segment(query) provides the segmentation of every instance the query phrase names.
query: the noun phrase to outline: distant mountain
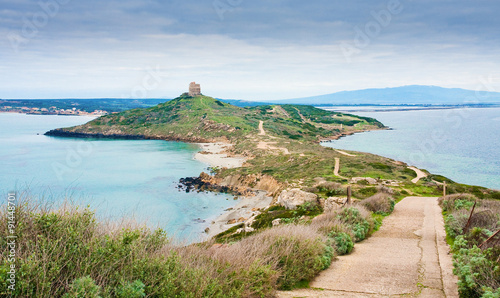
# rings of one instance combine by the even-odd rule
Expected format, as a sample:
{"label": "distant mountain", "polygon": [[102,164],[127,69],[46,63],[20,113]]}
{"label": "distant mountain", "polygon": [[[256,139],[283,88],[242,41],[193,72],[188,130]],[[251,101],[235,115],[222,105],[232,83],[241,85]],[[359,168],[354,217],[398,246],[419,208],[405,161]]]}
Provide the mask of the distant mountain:
{"label": "distant mountain", "polygon": [[434,86],[428,86],[412,85],[392,88],[372,89],[368,89],[353,91],[344,91],[331,94],[301,98],[276,101],[274,103],[325,105],[348,105],[371,104],[418,104],[441,105],[453,105],[477,103],[487,104],[496,103],[500,103],[500,93],[498,92],[475,91],[456,88],[445,88]]}

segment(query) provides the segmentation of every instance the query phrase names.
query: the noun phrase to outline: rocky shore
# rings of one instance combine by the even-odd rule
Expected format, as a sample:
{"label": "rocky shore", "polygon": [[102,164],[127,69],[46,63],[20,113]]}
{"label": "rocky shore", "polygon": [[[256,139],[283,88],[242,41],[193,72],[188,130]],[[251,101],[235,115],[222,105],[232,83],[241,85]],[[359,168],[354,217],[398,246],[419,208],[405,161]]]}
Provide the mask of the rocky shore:
{"label": "rocky shore", "polygon": [[174,141],[192,143],[204,143],[211,141],[206,139],[191,136],[169,135],[147,135],[137,134],[115,133],[106,133],[108,134],[100,133],[84,132],[70,131],[63,129],[55,129],[47,132],[43,135],[59,137],[84,138],[103,139],[139,140],[157,140]]}

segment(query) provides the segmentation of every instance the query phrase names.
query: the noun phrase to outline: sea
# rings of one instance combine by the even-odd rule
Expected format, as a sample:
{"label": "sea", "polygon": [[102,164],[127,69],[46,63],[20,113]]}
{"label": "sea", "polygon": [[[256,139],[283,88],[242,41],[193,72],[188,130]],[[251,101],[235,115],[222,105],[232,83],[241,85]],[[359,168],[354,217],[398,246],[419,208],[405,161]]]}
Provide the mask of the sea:
{"label": "sea", "polygon": [[[500,108],[477,108],[443,109],[408,111],[393,111],[390,107],[387,111],[367,112],[361,111],[356,107],[336,107],[331,110],[347,112],[356,115],[375,118],[391,129],[358,133],[322,145],[339,149],[367,152],[399,160],[436,174],[445,176],[457,182],[472,185],[477,185],[500,190]],[[353,109],[358,111],[349,111]]]}
{"label": "sea", "polygon": [[[196,176],[203,171],[207,171],[208,165],[192,159],[200,149],[196,144],[150,140],[107,140],[60,138],[44,136],[45,131],[82,124],[94,119],[89,117],[31,115],[0,113],[0,200],[0,206],[4,206],[9,192],[16,191],[19,196],[28,196],[41,202],[58,204],[65,201],[95,210],[98,219],[116,221],[132,219],[139,223],[145,223],[152,228],[163,228],[175,240],[192,242],[204,239],[203,232],[220,213],[236,204],[232,196],[210,193],[187,193],[177,188],[179,178]],[[396,159],[447,177],[457,182],[500,189],[500,108],[462,109],[371,112],[351,112],[358,115],[376,118],[390,128],[390,130],[371,131],[348,136],[324,145],[340,149],[368,152]]]}
{"label": "sea", "polygon": [[17,192],[18,196],[27,196],[48,205],[58,205],[65,201],[83,207],[89,206],[101,220],[122,221],[134,221],[140,224],[146,224],[152,228],[162,228],[176,241],[194,242],[204,239],[204,231],[216,217],[226,209],[236,204],[232,196],[212,193],[187,193],[177,188],[180,178],[197,176],[203,171],[207,172],[208,165],[192,159],[200,149],[197,145],[177,142],[150,140],[107,140],[63,138],[44,136],[45,132],[52,129],[82,124],[94,119],[89,117],[32,115],[0,113],[0,194],[5,204],[9,192]]}

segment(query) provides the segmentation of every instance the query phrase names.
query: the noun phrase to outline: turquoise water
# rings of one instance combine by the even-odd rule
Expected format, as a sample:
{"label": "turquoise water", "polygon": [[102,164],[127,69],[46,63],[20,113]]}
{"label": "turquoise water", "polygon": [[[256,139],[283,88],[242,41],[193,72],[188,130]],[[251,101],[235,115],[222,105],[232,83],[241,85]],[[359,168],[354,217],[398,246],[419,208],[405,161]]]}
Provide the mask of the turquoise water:
{"label": "turquoise water", "polygon": [[[83,206],[88,205],[97,210],[98,217],[118,220],[124,217],[129,218],[133,216],[139,222],[147,221],[151,227],[161,227],[179,239],[191,241],[199,239],[211,220],[227,208],[235,204],[230,196],[210,193],[190,193],[180,192],[175,188],[179,179],[183,177],[196,176],[208,167],[204,164],[193,160],[193,155],[200,149],[196,145],[176,142],[154,141],[89,140],[47,137],[42,134],[51,129],[81,124],[93,119],[88,117],[42,116],[0,113],[0,193],[4,198],[7,192],[14,190],[21,192],[28,190],[31,195],[48,200],[61,200],[66,197]],[[200,223],[199,218],[207,221]]]}
{"label": "turquoise water", "polygon": [[323,145],[341,149],[368,152],[396,159],[430,171],[431,173],[443,175],[457,182],[500,189],[500,108],[486,108],[482,109],[462,109],[410,111],[372,112],[356,112],[352,114],[375,118],[394,130],[365,132],[346,137]]}

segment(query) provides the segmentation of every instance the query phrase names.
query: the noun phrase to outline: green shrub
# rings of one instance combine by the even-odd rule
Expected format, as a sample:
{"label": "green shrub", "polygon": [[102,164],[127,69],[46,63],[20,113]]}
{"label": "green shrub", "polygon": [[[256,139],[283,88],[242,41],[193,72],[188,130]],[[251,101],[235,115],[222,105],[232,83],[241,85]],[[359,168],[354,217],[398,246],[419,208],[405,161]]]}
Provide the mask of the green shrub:
{"label": "green shrub", "polygon": [[75,279],[70,286],[70,291],[62,297],[67,298],[99,298],[99,296],[101,289],[98,285],[96,285],[94,281],[90,276],[86,276],[81,278]]}
{"label": "green shrub", "polygon": [[368,221],[368,218],[364,217],[359,210],[360,206],[356,207],[352,207],[344,208],[337,213],[337,218],[345,223],[352,228],[355,238],[354,237],[356,243],[365,239],[371,231],[373,222]]}
{"label": "green shrub", "polygon": [[477,199],[474,195],[468,194],[452,194],[454,195],[449,195],[442,198],[439,200],[441,206],[445,212],[458,210],[463,209],[470,210],[470,209],[474,204],[474,203]]}
{"label": "green shrub", "polygon": [[346,233],[342,233],[332,234],[331,236],[335,241],[336,246],[336,250],[339,255],[343,255],[348,254],[353,250],[354,244],[350,235]]}
{"label": "green shrub", "polygon": [[263,228],[272,227],[272,221],[279,218],[284,219],[283,223],[293,223],[298,222],[299,219],[304,216],[309,217],[313,217],[318,215],[322,213],[323,209],[316,203],[311,202],[307,202],[302,205],[298,206],[296,210],[288,210],[283,207],[279,206],[274,206],[264,211],[256,217],[252,227],[256,229],[261,229]]}
{"label": "green shrub", "polygon": [[116,295],[119,298],[141,298],[146,296],[145,292],[144,291],[145,285],[139,280],[135,280],[137,281],[125,283],[119,287],[117,288]]}
{"label": "green shrub", "polygon": [[354,191],[354,196],[361,198],[366,198],[375,195],[378,191],[379,190],[375,187],[365,187]]}
{"label": "green shrub", "polygon": [[460,297],[480,297],[488,291],[490,296],[500,288],[500,266],[496,261],[499,252],[495,253],[493,249],[482,250],[475,245],[470,247],[469,242],[462,236],[458,236],[455,241],[452,247],[454,254],[453,258],[454,272],[459,278],[458,284]]}

